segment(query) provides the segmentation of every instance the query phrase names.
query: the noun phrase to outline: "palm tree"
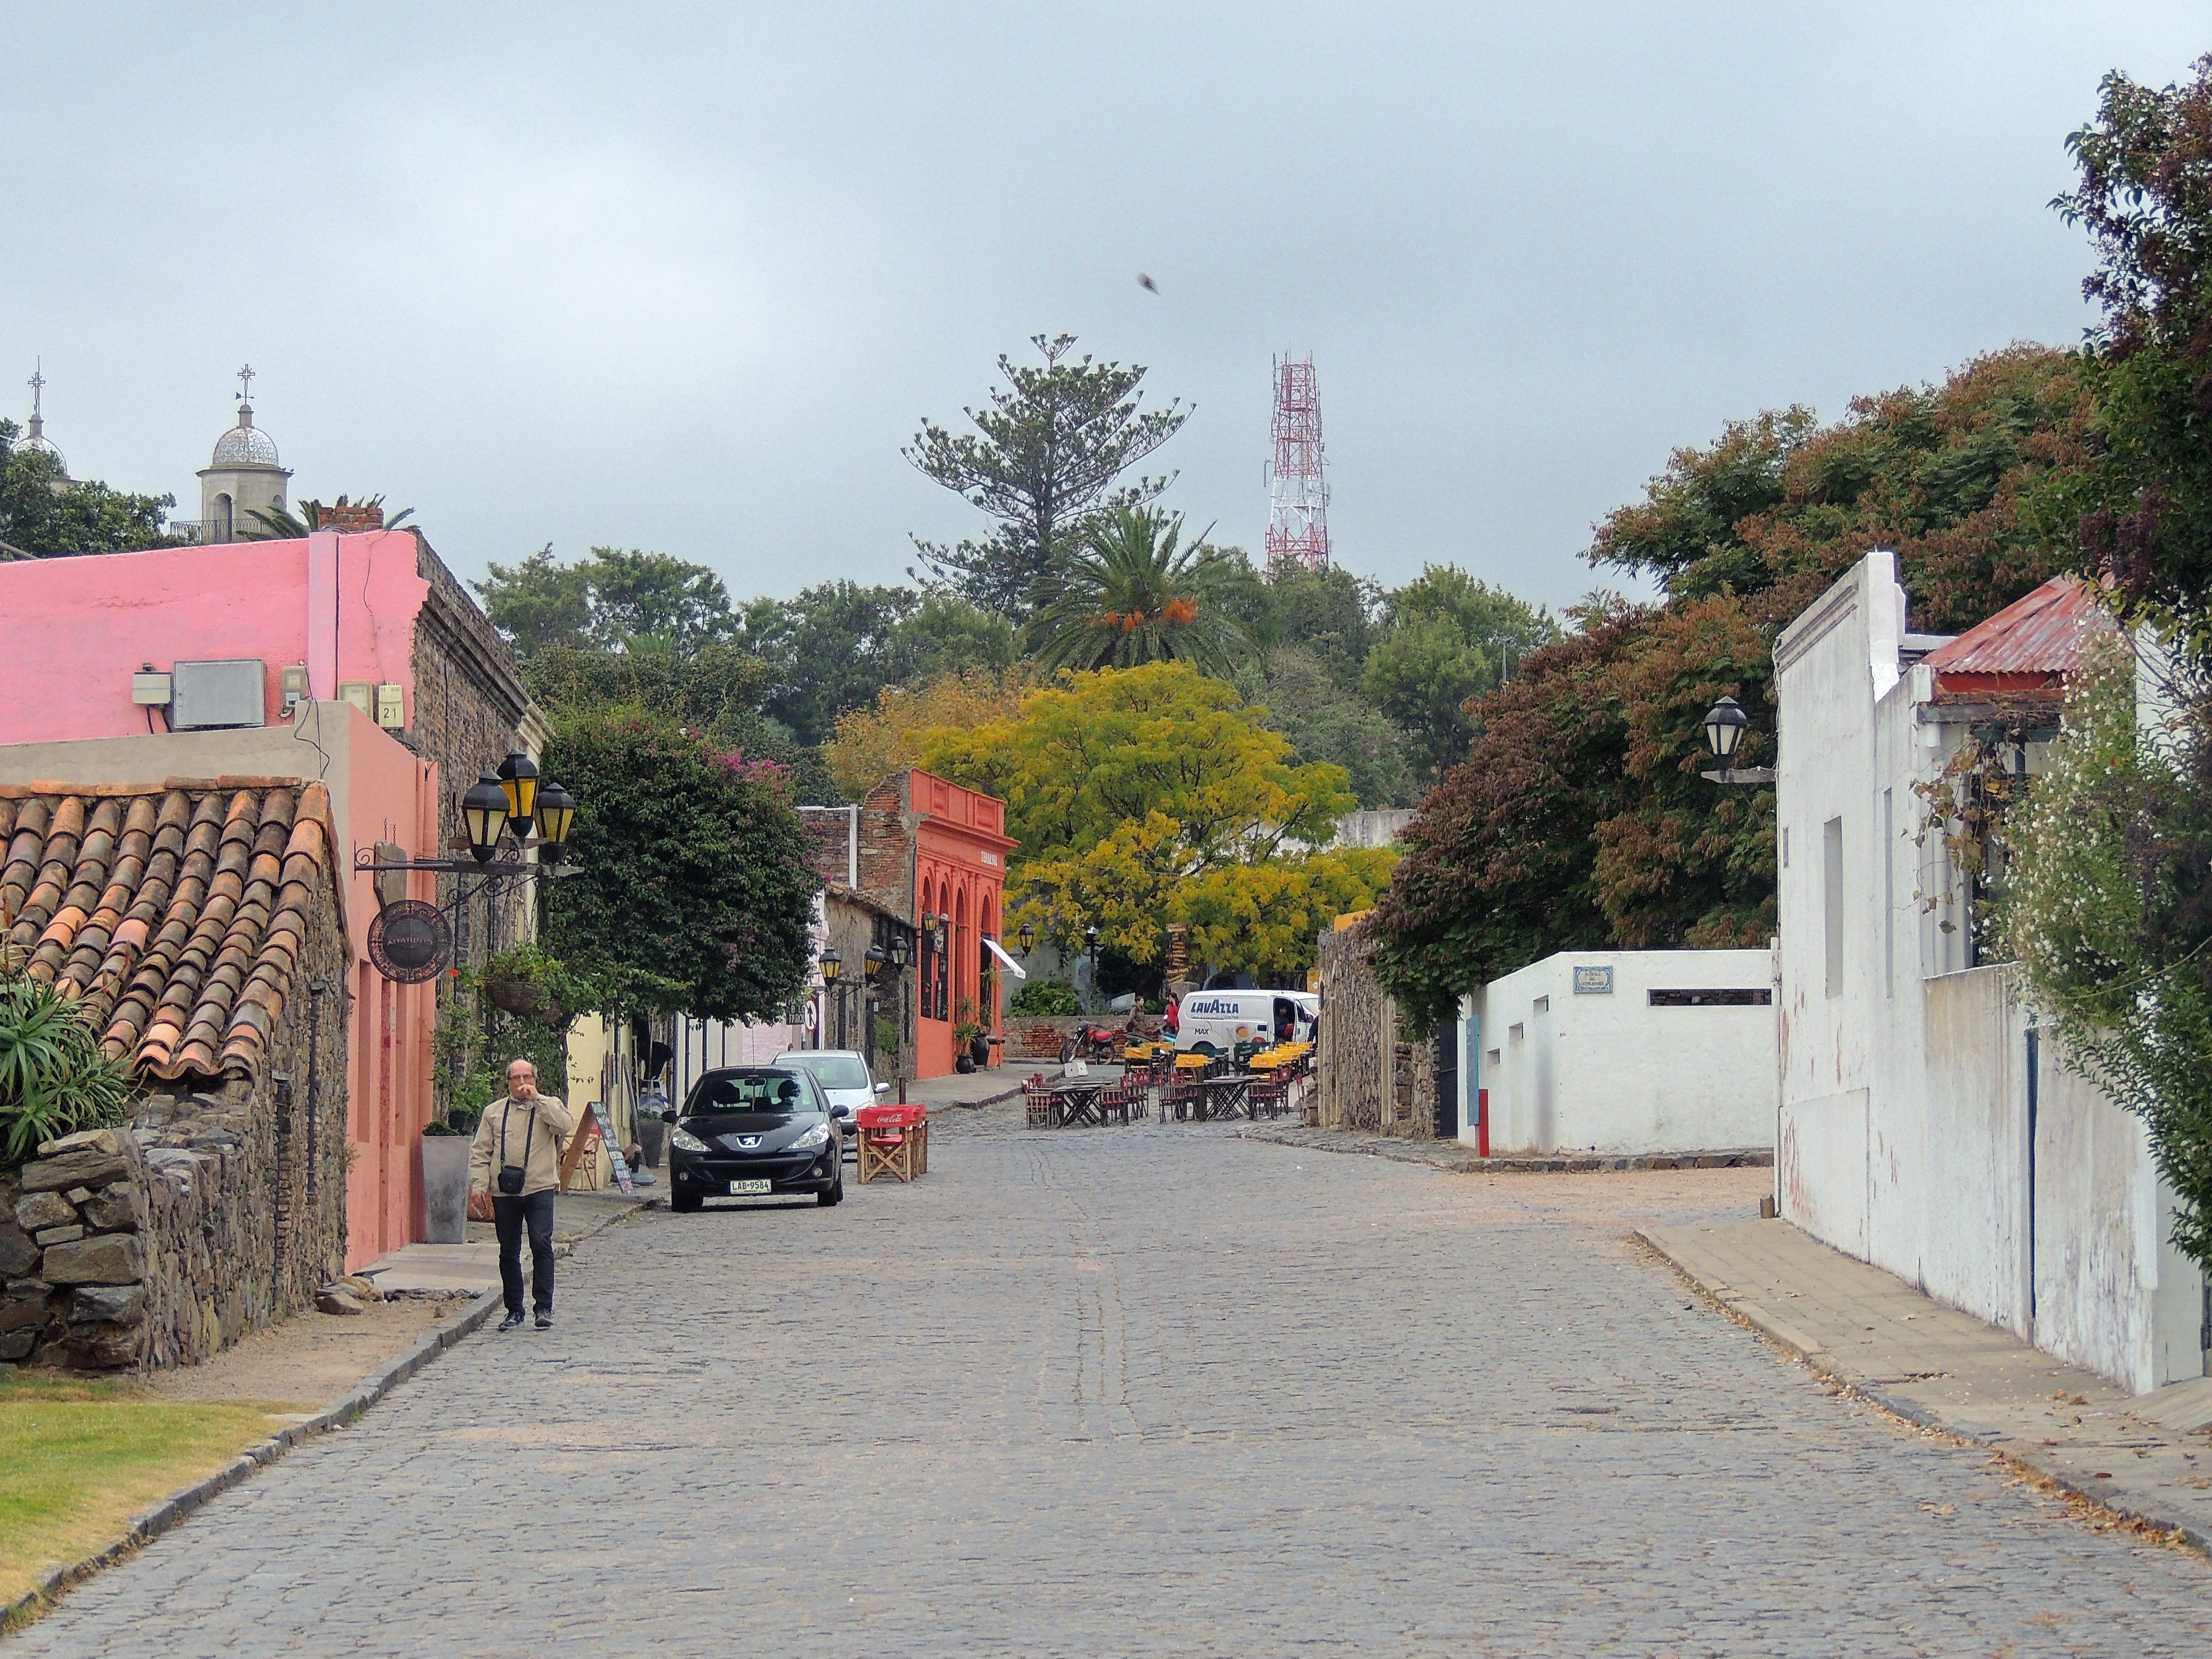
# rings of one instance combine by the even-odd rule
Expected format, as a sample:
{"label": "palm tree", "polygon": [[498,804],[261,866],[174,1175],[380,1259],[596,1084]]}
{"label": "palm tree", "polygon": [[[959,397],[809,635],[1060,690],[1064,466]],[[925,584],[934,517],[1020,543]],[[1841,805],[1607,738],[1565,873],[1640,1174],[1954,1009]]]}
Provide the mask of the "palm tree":
{"label": "palm tree", "polygon": [[1094,521],[1078,551],[1066,555],[1048,580],[1043,601],[1027,631],[1036,661],[1046,672],[1122,667],[1166,660],[1183,660],[1207,673],[1225,678],[1233,669],[1233,656],[1250,646],[1225,607],[1230,562],[1201,537],[1181,546],[1182,516],[1139,506],[1123,506]]}
{"label": "palm tree", "polygon": [[[259,529],[246,539],[299,539],[319,529],[326,508],[319,501],[310,500],[301,502],[296,514],[280,502],[267,509],[257,509],[249,515],[258,523]],[[350,502],[347,495],[341,494],[332,507],[381,506],[386,497],[380,493],[374,496],[365,496],[359,503]],[[414,514],[414,508],[404,509],[386,519],[383,528],[396,529]]]}

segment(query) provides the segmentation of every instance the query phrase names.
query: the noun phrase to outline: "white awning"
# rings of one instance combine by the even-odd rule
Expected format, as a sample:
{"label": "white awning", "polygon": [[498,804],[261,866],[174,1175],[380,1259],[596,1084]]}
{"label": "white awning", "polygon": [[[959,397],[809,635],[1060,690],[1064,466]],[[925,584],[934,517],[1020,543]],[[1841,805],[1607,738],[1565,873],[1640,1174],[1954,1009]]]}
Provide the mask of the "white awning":
{"label": "white awning", "polygon": [[1025,969],[1002,949],[996,940],[985,936],[982,943],[1016,978],[1024,980],[1027,977]]}

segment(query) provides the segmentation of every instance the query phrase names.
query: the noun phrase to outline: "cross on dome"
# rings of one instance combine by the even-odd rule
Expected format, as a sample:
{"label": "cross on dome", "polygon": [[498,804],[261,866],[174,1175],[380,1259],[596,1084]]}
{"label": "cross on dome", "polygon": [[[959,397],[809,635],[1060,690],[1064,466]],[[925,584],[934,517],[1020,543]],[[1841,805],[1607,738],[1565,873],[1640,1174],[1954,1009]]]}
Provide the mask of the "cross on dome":
{"label": "cross on dome", "polygon": [[34,359],[34,373],[27,383],[33,392],[33,405],[24,435],[15,447],[20,450],[35,451],[51,457],[62,477],[67,477],[66,463],[58,447],[43,435],[42,392],[46,382],[42,372],[42,358]]}
{"label": "cross on dome", "polygon": [[235,373],[241,390],[236,426],[222,434],[215,447],[211,465],[216,468],[246,466],[276,468],[280,465],[277,449],[271,439],[253,424],[253,411],[247,395],[257,373],[248,362]]}

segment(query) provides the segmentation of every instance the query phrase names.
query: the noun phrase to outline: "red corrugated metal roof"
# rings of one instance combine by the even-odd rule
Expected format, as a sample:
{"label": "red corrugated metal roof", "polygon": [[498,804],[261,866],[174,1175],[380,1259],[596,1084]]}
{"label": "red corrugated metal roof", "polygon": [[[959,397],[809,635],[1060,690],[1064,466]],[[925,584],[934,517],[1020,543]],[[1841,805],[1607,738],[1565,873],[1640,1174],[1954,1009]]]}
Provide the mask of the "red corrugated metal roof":
{"label": "red corrugated metal roof", "polygon": [[2075,578],[2055,577],[2003,610],[1930,653],[1923,660],[1936,674],[1939,691],[1957,695],[2011,693],[2057,689],[2062,679],[2077,665],[2087,628],[2100,613],[2093,589]]}

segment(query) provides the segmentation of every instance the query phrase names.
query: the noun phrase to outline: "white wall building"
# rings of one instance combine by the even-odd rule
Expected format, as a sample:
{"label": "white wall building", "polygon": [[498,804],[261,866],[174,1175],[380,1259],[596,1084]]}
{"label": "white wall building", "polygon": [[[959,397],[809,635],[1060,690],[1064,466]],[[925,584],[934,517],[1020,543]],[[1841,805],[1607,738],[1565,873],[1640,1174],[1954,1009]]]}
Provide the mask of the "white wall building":
{"label": "white wall building", "polygon": [[[1972,729],[1999,717],[1990,696],[2007,696],[2016,726],[2021,697],[2046,696],[2055,729],[2060,684],[2094,609],[2063,584],[2051,583],[1955,641],[1909,634],[1893,553],[1874,551],[1778,639],[1780,1113],[1776,1176],[1782,1217],[1834,1247],[1897,1273],[1931,1295],[2140,1391],[2204,1372],[2208,1307],[2203,1275],[2167,1243],[2172,1196],[2158,1181],[2141,1124],[2066,1069],[2054,1043],[2038,1034],[2014,969],[1978,964],[1967,914],[1972,896],[1937,834],[1921,831],[1927,808],[1912,786],[1935,779]],[[2031,740],[2015,752],[2033,771],[2042,744]]]}
{"label": "white wall building", "polygon": [[1734,1151],[1772,1146],[1776,1126],[1776,1047],[1772,953],[1765,950],[1561,952],[1490,983],[1462,1001],[1460,1139],[1479,1146],[1480,1091],[1487,1091],[1488,1150],[1492,1156],[1624,1155]]}

